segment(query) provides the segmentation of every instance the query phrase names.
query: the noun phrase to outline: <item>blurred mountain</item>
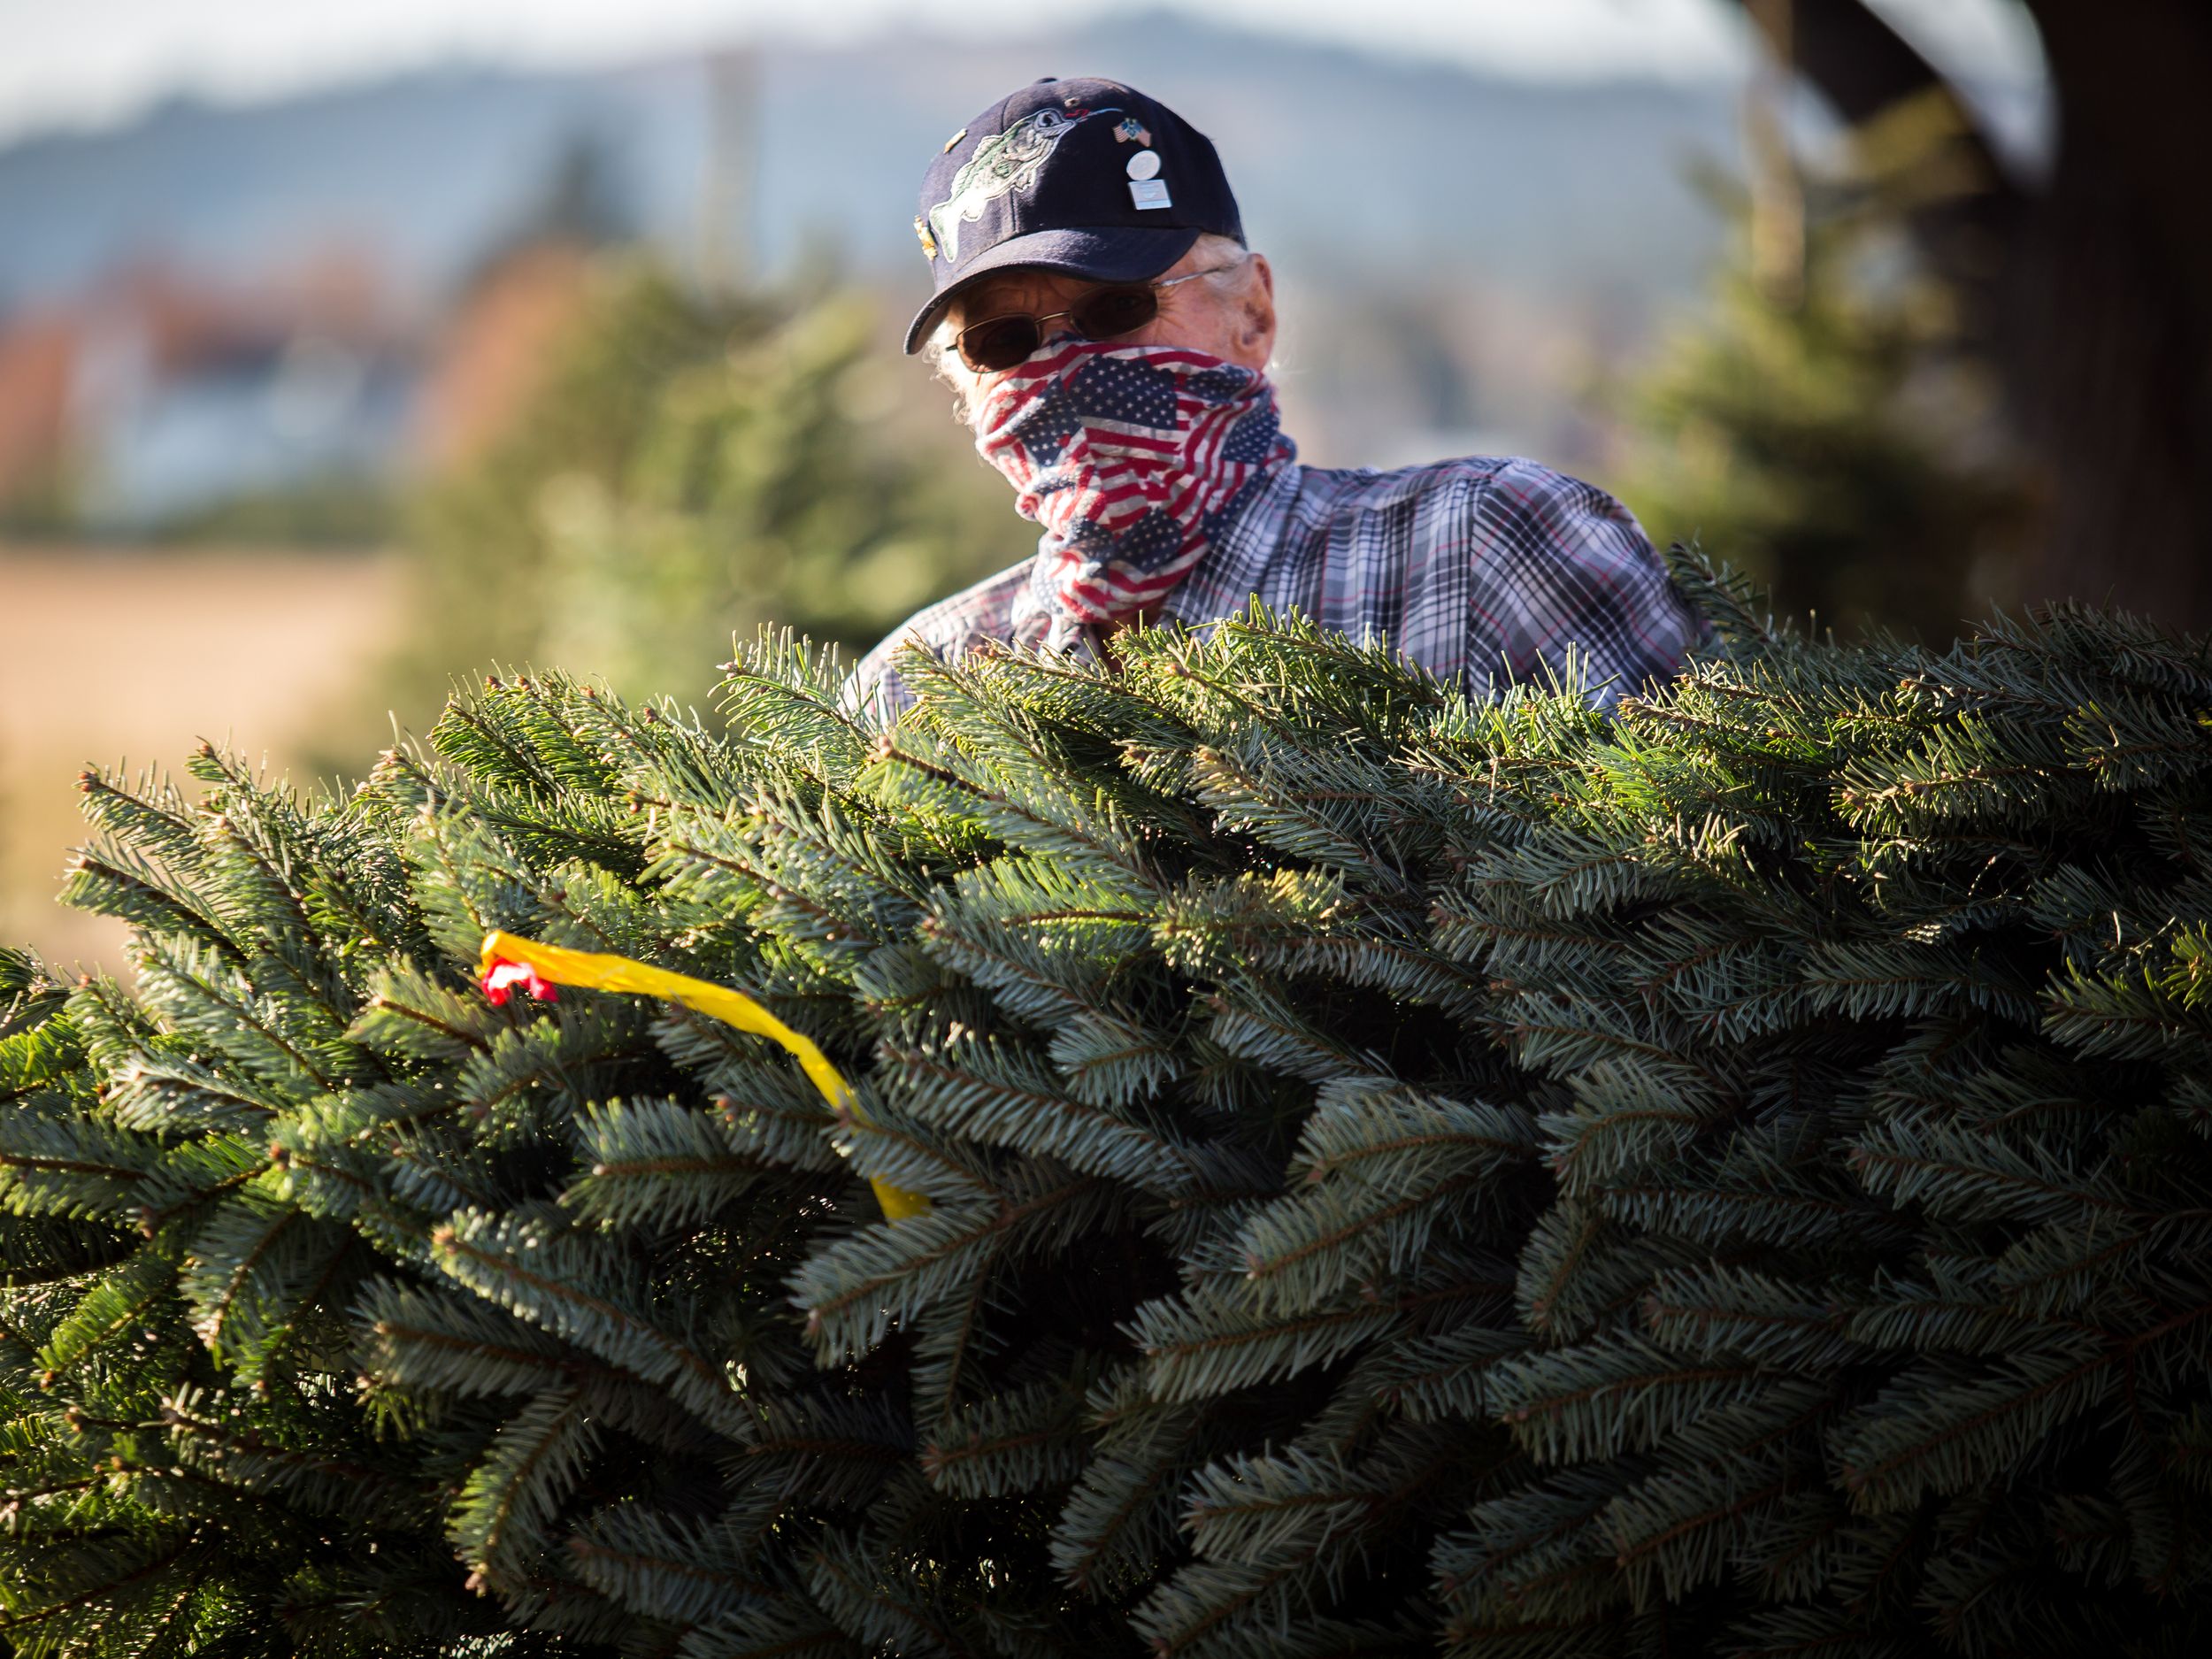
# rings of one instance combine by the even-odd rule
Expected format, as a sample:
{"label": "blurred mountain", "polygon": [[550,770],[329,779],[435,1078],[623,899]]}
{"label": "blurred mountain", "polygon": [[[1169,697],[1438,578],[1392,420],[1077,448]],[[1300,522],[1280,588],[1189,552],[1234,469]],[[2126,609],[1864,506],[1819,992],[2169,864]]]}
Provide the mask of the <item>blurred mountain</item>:
{"label": "blurred mountain", "polygon": [[242,279],[342,242],[374,260],[396,296],[434,309],[581,143],[600,155],[635,227],[687,261],[740,252],[760,272],[787,270],[809,250],[835,250],[851,273],[919,289],[923,275],[910,226],[920,167],[960,120],[1040,73],[1121,77],[1171,104],[1214,137],[1236,185],[1252,239],[1323,281],[1370,282],[1389,267],[1468,269],[1514,288],[1640,296],[1687,287],[1709,257],[1717,231],[1681,182],[1685,156],[1732,146],[1731,92],[1650,82],[1577,86],[1522,82],[1218,28],[1160,12],[1071,32],[1049,42],[887,38],[842,50],[758,49],[740,60],[676,58],[602,73],[548,74],[451,67],[250,107],[172,101],[119,131],[33,138],[0,151],[0,307],[71,291],[127,260],[179,264],[210,280]]}
{"label": "blurred mountain", "polygon": [[1720,226],[1686,183],[1690,159],[1733,150],[1734,91],[1655,81],[1578,85],[1520,81],[1149,14],[1043,38],[998,42],[893,35],[836,50],[759,46],[566,74],[452,66],[256,105],[171,101],[116,131],[40,136],[0,150],[0,522],[135,533],[249,516],[313,539],[373,533],[360,503],[489,429],[517,400],[488,396],[556,334],[573,286],[519,258],[532,245],[642,240],[680,276],[849,283],[874,290],[893,324],[926,293],[926,269],[911,229],[919,173],[958,123],[1039,74],[1117,76],[1167,101],[1214,138],[1237,189],[1248,235],[1275,259],[1285,321],[1278,370],[1287,418],[1310,462],[1393,464],[1448,451],[1529,449],[1577,465],[1604,447],[1578,399],[1595,374],[1639,349],[1660,306],[1690,297],[1718,248]]}

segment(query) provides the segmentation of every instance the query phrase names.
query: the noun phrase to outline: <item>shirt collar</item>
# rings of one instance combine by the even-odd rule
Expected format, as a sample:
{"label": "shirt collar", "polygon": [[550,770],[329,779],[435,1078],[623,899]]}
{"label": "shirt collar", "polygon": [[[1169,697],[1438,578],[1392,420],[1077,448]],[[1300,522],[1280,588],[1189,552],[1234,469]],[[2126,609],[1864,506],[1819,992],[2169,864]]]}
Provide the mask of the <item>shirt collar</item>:
{"label": "shirt collar", "polygon": [[[1261,580],[1277,551],[1300,489],[1303,468],[1294,457],[1274,468],[1220,530],[1204,557],[1163,600],[1161,616],[1195,627],[1240,610],[1261,588]],[[1089,659],[1096,655],[1088,628],[1066,618],[1052,603],[1050,586],[1039,562],[1033,560],[1029,575],[1012,599],[1008,618],[1008,638],[1012,644]]]}

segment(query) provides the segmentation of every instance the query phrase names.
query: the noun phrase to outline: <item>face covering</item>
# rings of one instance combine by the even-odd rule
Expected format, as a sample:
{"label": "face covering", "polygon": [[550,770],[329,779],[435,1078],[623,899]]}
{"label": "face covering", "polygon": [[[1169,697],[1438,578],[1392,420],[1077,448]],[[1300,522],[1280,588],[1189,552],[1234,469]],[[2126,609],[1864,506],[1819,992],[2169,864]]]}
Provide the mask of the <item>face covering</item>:
{"label": "face covering", "polygon": [[1113,622],[1164,598],[1201,559],[1241,504],[1296,449],[1280,430],[1273,388],[1262,373],[1182,348],[1085,342],[1069,337],[1048,342],[987,394],[975,421],[978,451],[1016,488],[1018,511],[1043,526],[1031,592],[1052,615],[1051,636],[1064,636],[1070,624]]}

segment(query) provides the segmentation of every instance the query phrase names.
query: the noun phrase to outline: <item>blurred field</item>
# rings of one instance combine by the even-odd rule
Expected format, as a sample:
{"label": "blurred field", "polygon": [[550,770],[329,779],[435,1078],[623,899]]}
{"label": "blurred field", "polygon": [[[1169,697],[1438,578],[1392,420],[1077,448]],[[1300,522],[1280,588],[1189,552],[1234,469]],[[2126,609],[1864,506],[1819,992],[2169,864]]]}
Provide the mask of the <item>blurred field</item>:
{"label": "blurred field", "polygon": [[0,941],[35,946],[56,964],[124,968],[121,925],[65,910],[53,901],[68,849],[82,838],[74,779],[86,763],[157,764],[176,772],[197,740],[229,741],[279,773],[315,747],[313,729],[397,624],[398,566],[388,557],[0,547]]}

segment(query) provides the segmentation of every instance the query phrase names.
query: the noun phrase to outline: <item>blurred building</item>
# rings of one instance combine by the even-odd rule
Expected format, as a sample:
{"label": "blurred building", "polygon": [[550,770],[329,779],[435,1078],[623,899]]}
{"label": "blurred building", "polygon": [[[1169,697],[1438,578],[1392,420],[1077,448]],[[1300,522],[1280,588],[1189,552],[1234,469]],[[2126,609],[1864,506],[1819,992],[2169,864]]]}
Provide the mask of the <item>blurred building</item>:
{"label": "blurred building", "polygon": [[250,286],[214,283],[151,258],[136,262],[65,301],[37,306],[0,324],[0,506],[69,508],[74,526],[94,532],[138,533],[238,498],[321,484],[365,483],[387,476],[403,445],[421,371],[417,345],[393,320],[373,263],[357,252],[334,251],[302,269]]}
{"label": "blurred building", "polygon": [[506,427],[535,388],[550,351],[583,299],[590,266],[589,250],[570,240],[530,240],[488,258],[427,326],[404,323],[380,288],[369,261],[335,253],[294,278],[251,288],[217,285],[160,264],[139,264],[65,303],[40,305],[0,321],[0,523],[101,534],[147,534],[242,500],[318,490],[383,490],[415,473],[472,459]]}

